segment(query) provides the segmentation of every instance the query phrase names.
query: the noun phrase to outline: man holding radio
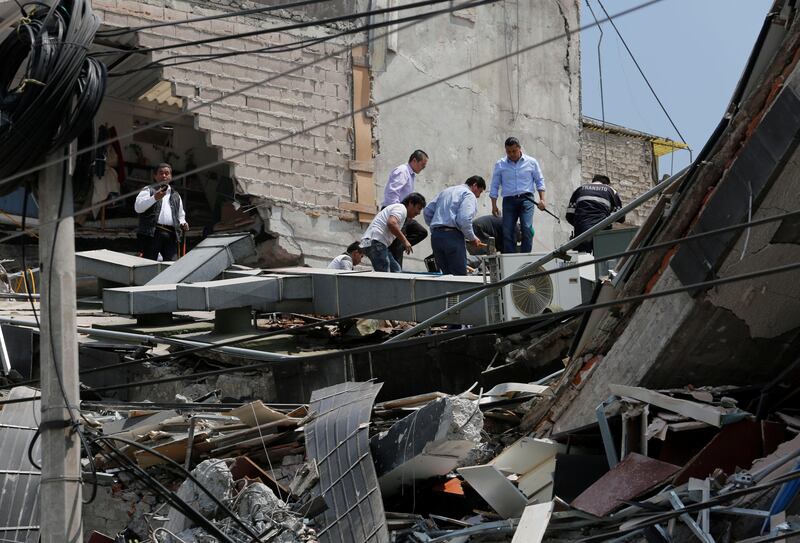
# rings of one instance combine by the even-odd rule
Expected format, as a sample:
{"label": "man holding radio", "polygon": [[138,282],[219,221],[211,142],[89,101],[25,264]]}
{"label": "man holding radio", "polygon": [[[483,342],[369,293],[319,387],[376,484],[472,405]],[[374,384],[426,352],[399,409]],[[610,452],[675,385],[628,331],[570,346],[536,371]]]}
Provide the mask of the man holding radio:
{"label": "man holding radio", "polygon": [[141,247],[142,257],[157,261],[159,253],[165,261],[175,260],[181,233],[187,231],[189,227],[185,218],[185,212],[180,195],[171,189],[170,184],[172,180],[172,169],[170,164],[162,163],[155,168],[153,174],[154,184],[143,188],[137,196],[134,206],[135,210],[139,216],[139,223],[137,234]]}

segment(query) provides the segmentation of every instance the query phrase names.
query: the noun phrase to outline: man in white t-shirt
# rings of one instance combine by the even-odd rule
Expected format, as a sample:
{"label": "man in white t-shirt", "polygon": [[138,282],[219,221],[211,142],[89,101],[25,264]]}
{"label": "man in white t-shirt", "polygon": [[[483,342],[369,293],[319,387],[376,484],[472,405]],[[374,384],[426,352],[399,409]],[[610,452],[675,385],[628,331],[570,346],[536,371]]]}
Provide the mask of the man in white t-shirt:
{"label": "man in white t-shirt", "polygon": [[377,214],[366,230],[360,244],[365,254],[370,260],[375,271],[390,272],[401,272],[401,266],[387,249],[395,239],[400,240],[406,254],[412,254],[412,245],[403,233],[402,228],[405,223],[420,214],[426,204],[425,198],[420,193],[411,193],[403,199],[401,203],[392,204],[386,207]]}
{"label": "man in white t-shirt", "polygon": [[354,242],[348,246],[345,253],[339,255],[332,260],[327,267],[328,269],[349,270],[353,270],[355,266],[359,265],[363,257],[364,253],[360,246],[360,242]]}

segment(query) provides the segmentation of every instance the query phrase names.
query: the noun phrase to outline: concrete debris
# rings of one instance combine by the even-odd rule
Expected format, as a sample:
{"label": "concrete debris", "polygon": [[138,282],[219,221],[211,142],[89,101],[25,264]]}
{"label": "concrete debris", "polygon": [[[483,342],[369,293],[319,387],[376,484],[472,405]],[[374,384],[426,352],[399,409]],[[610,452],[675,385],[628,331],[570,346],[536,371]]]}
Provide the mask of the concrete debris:
{"label": "concrete debris", "polygon": [[371,449],[382,492],[386,494],[393,494],[405,486],[431,477],[445,475],[451,471],[480,443],[483,424],[483,414],[475,402],[458,397],[444,397],[431,402],[395,424],[390,429],[375,436],[371,441]]}
{"label": "concrete debris", "polygon": [[[202,490],[200,485],[219,499],[229,499],[232,493],[233,481],[230,470],[224,460],[210,459],[202,462],[192,471],[192,475],[197,479],[197,483],[190,479],[186,479],[181,485],[177,493],[178,497],[202,515],[211,519],[216,519],[219,511],[218,505],[207,493]],[[169,517],[164,529],[174,533],[179,533],[191,526],[191,521],[176,509],[170,508]]]}

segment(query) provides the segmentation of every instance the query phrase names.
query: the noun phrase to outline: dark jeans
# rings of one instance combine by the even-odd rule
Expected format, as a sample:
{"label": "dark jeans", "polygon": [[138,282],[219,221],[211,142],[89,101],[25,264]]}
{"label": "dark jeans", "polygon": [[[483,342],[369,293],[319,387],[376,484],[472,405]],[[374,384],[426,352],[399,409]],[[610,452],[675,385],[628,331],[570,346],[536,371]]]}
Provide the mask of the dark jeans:
{"label": "dark jeans", "polygon": [[[412,246],[416,245],[428,237],[428,231],[421,225],[413,219],[406,222],[406,223],[402,229],[402,231]],[[395,239],[389,247],[389,251],[400,266],[402,266],[404,251],[403,246],[399,239]]]}
{"label": "dark jeans", "polygon": [[154,236],[149,236],[139,235],[139,239],[141,244],[142,256],[148,259],[157,260],[159,252],[164,261],[174,261],[177,253],[178,243],[177,236],[174,231],[170,232],[157,228],[154,233]]}
{"label": "dark jeans", "polygon": [[371,245],[367,247],[363,248],[365,254],[369,259],[375,271],[396,273],[401,271],[401,267],[389,251],[386,245],[378,241],[372,240]]}
{"label": "dark jeans", "polygon": [[503,229],[503,253],[516,253],[516,225],[519,221],[521,232],[521,246],[519,252],[526,253],[531,252],[533,239],[532,227],[533,215],[535,206],[532,194],[516,196],[503,197],[502,201]]}
{"label": "dark jeans", "polygon": [[467,269],[466,252],[465,239],[461,231],[454,229],[447,229],[437,228],[432,231],[431,238],[431,244],[436,263],[443,274],[459,275],[462,276],[466,275]]}

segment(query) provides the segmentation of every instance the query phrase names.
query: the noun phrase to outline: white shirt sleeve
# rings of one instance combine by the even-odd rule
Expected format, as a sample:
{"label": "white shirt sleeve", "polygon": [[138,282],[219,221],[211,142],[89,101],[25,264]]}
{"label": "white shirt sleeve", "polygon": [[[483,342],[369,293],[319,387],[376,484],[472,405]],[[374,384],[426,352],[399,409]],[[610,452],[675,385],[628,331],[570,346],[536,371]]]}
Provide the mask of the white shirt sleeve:
{"label": "white shirt sleeve", "polygon": [[148,187],[144,187],[137,196],[134,206],[136,213],[142,213],[151,207],[157,200],[151,195]]}
{"label": "white shirt sleeve", "polygon": [[186,224],[186,219],[185,212],[182,200],[182,199],[179,194],[178,197],[178,224],[181,225]]}

